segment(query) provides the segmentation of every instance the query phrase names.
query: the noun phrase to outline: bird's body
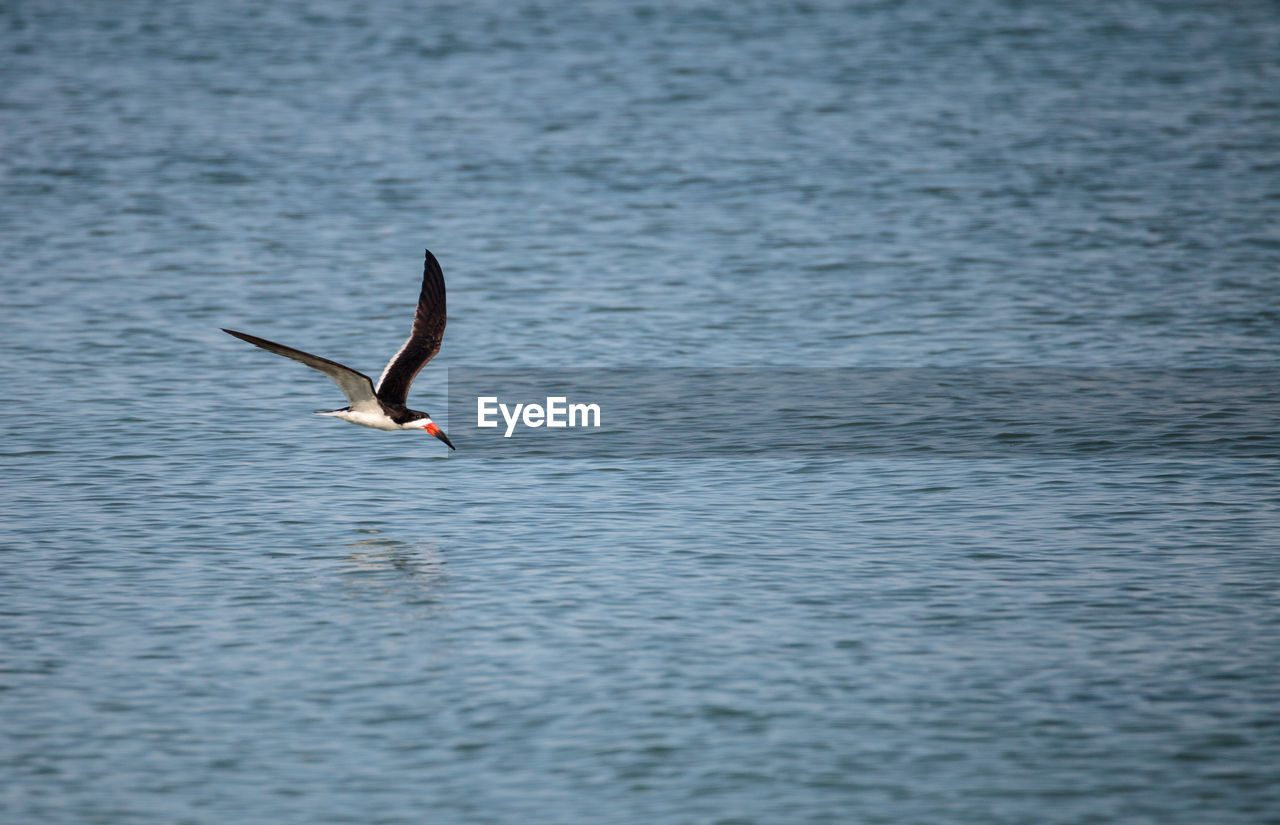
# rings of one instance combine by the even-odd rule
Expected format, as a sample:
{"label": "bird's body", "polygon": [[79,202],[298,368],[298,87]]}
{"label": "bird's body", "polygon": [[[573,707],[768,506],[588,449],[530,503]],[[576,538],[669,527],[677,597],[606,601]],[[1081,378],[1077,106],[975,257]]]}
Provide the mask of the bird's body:
{"label": "bird's body", "polygon": [[255,336],[227,329],[222,331],[268,351],[290,358],[326,374],[337,384],[349,401],[349,407],[317,414],[380,430],[425,430],[454,448],[448,438],[425,412],[410,409],[405,405],[409,388],[418,373],[439,351],[446,323],[445,287],[441,270],[433,255],[428,250],[425,254],[423,282],[410,336],[388,363],[379,379],[376,389],[368,376],[336,362]]}
{"label": "bird's body", "polygon": [[416,425],[418,414],[403,408],[404,412],[409,414],[409,420],[398,421],[396,415],[383,411],[376,412],[364,411],[356,411],[349,408],[339,410],[315,413],[319,415],[338,418],[347,422],[375,429],[391,431],[406,429],[421,429],[424,425]]}

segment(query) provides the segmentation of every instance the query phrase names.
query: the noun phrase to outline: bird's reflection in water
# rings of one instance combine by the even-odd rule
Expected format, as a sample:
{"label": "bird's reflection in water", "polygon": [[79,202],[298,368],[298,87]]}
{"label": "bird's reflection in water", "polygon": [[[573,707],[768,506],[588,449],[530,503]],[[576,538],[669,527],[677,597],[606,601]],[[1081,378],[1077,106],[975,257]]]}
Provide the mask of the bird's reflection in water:
{"label": "bird's reflection in water", "polygon": [[389,538],[371,537],[349,543],[344,568],[349,588],[366,596],[392,597],[419,604],[438,602],[439,590],[445,581],[444,560],[438,549],[430,544],[416,544]]}

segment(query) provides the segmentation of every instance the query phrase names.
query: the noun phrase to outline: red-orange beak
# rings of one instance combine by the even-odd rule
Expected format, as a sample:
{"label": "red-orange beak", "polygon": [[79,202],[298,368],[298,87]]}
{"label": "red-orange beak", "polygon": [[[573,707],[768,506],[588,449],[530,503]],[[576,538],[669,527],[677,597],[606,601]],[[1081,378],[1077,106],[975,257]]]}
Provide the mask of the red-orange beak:
{"label": "red-orange beak", "polygon": [[423,428],[430,434],[441,440],[451,448],[449,449],[456,449],[447,436],[435,423],[429,423]]}

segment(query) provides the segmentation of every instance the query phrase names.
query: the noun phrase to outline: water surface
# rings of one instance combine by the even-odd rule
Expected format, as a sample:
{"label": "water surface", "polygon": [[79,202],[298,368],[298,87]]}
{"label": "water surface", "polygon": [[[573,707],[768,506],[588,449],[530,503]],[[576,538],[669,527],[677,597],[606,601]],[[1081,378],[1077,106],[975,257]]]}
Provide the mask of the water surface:
{"label": "water surface", "polygon": [[15,4],[0,12],[0,350],[8,379],[0,508],[0,818],[12,823],[905,823],[1266,823],[1280,811],[1276,457],[1265,452],[1091,449],[941,456],[770,451],[776,421],[740,435],[745,449],[690,458],[654,437],[651,450],[455,460],[435,438],[374,432],[309,415],[341,401],[323,377],[222,335],[225,325],[320,353],[374,374],[406,333],[424,246],[438,254],[449,285],[450,324],[441,357],[420,376],[411,404],[445,412],[447,374],[481,370],[798,368],[1052,372],[1201,370],[1220,376],[1275,369],[1280,326],[1280,15],[1270,5],[1136,2],[1083,9],[1034,3],[475,4],[372,3]]}

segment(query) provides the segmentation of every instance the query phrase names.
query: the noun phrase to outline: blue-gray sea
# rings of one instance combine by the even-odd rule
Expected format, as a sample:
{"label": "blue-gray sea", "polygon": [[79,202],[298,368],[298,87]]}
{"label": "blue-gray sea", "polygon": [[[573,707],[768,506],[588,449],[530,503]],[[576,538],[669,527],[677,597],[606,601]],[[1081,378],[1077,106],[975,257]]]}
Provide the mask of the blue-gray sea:
{"label": "blue-gray sea", "polygon": [[[1280,328],[1280,7],[1270,2],[829,2],[134,2],[19,0],[0,4],[0,423],[0,822],[9,823],[756,825],[1280,822],[1280,451],[1273,449]],[[1208,387],[1200,421],[1235,420],[1212,396],[1244,374],[1258,428],[1188,450],[1161,439],[1061,438],[1053,450],[1024,449],[997,405],[976,419],[939,408],[873,450],[787,442],[814,420],[802,405],[690,422],[655,403],[653,426],[594,434],[599,454],[544,430],[538,450],[511,460],[480,450],[457,413],[446,423],[459,452],[421,433],[382,433],[310,415],[343,402],[326,377],[222,334],[230,326],[377,373],[407,333],[427,247],[445,268],[450,320],[441,355],[419,376],[410,405],[443,416],[451,376],[668,369],[688,383],[758,368],[981,381],[1008,375],[1073,396],[1054,376],[1112,382],[1176,371],[1182,388]],[[853,396],[821,412],[835,437],[872,414]],[[928,450],[931,426],[967,426],[959,452]],[[910,419],[909,391],[889,400]]]}

